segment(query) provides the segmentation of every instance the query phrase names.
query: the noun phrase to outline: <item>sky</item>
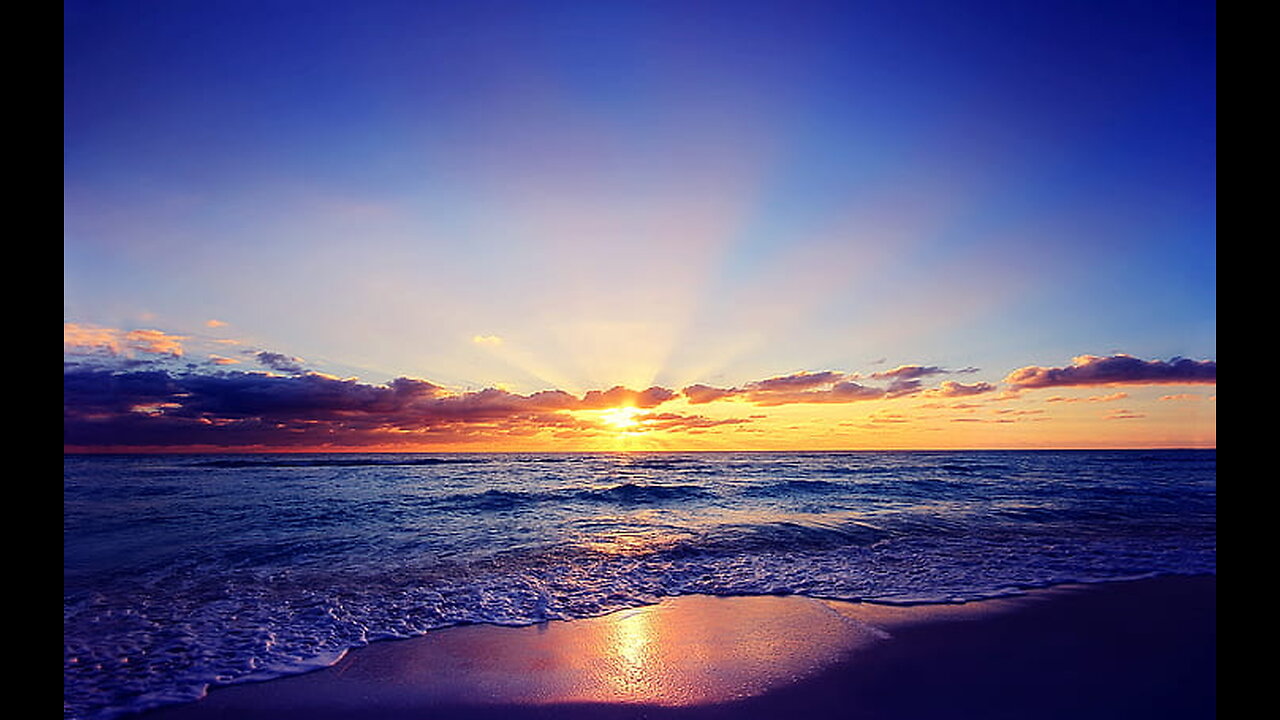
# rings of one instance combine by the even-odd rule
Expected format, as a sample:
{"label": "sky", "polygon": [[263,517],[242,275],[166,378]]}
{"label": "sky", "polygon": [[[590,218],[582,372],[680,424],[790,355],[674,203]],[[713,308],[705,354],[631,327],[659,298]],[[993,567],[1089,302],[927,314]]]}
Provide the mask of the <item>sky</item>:
{"label": "sky", "polygon": [[67,0],[64,4],[64,444],[67,451],[480,451],[1212,447],[1216,445],[1216,14],[1212,2],[557,2]]}

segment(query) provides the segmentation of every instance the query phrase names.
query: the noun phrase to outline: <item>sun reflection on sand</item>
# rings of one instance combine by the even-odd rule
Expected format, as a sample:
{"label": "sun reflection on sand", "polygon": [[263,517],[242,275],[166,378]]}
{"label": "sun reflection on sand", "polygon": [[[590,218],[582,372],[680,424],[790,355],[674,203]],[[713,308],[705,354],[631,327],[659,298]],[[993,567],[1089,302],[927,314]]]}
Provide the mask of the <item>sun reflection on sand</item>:
{"label": "sun reflection on sand", "polygon": [[654,639],[649,614],[642,612],[631,612],[620,618],[612,627],[614,635],[610,656],[614,661],[615,672],[604,677],[622,698],[643,698],[653,695],[652,680],[654,676],[655,653],[653,646]]}
{"label": "sun reflection on sand", "polygon": [[855,647],[882,639],[884,633],[833,611],[821,602],[797,597],[722,598],[703,596],[684,596],[606,616],[551,626],[538,638],[552,648],[553,661],[536,669],[543,674],[538,697],[521,697],[525,702],[616,702],[679,706],[722,702],[756,694],[814,672]]}
{"label": "sun reflection on sand", "polygon": [[659,604],[634,608],[599,617],[519,627],[462,626],[397,643],[372,643],[324,670],[284,681],[311,700],[338,701],[368,695],[402,708],[457,704],[542,705],[589,703],[688,706],[723,703],[761,694],[818,672],[852,652],[885,640],[901,625],[926,616],[962,618],[997,611],[1017,600],[924,610],[872,606],[791,596],[720,597],[694,595],[663,599]]}
{"label": "sun reflection on sand", "polygon": [[560,626],[566,644],[564,658],[580,668],[572,694],[553,693],[542,702],[619,702],[680,706],[723,702],[760,693],[812,673],[855,648],[884,638],[883,632],[836,612],[821,602],[799,597],[722,598],[696,595],[665,599],[662,603]]}
{"label": "sun reflection on sand", "polygon": [[431,634],[405,643],[375,644],[353,653],[329,670],[349,690],[389,683],[414,702],[473,702],[477,697],[496,704],[618,703],[677,706],[718,703],[759,694],[819,670],[853,649],[883,639],[885,633],[816,600],[793,596],[717,597],[693,595],[665,599],[658,604],[625,610],[600,617],[522,627],[465,626]]}

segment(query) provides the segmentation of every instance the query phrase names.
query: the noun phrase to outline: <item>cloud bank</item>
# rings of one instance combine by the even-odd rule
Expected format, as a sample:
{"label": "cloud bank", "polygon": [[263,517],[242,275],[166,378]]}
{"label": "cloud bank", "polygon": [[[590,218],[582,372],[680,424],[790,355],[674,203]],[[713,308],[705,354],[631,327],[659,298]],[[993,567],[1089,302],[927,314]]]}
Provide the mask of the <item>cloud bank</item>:
{"label": "cloud bank", "polygon": [[[950,372],[939,367],[915,365],[905,365],[891,370],[873,373],[865,378],[855,373],[849,374],[833,371],[801,372],[748,383],[740,387],[720,388],[699,384],[687,386],[680,392],[693,404],[701,404],[723,400],[738,400],[765,407],[794,404],[844,403],[898,397],[926,393],[944,397],[953,397],[991,392],[996,387],[986,383],[966,385],[946,380],[938,388],[924,389],[921,378]],[[888,381],[883,387],[863,384],[854,380]]]}
{"label": "cloud bank", "polygon": [[1059,368],[1028,366],[1013,371],[1006,376],[1004,383],[1020,388],[1067,387],[1075,386],[1199,384],[1216,384],[1216,362],[1174,358],[1169,361],[1145,361],[1132,356],[1120,354],[1108,357],[1085,355],[1074,358],[1071,366]]}
{"label": "cloud bank", "polygon": [[[904,398],[953,399],[993,393],[1001,388],[991,383],[944,380],[932,387],[923,387],[924,379],[948,373],[970,373],[973,369],[950,371],[934,366],[906,365],[864,376],[831,370],[796,372],[724,388],[695,383],[678,390],[662,387],[593,389],[579,396],[557,389],[521,394],[495,388],[458,392],[423,379],[402,377],[377,385],[307,370],[299,357],[263,350],[244,350],[242,356],[263,370],[239,369],[238,361],[213,354],[201,362],[191,358],[186,337],[155,331],[118,331],[66,324],[64,332],[64,444],[71,449],[196,447],[270,449],[419,447],[547,434],[558,439],[616,435],[618,431],[590,412],[621,407],[641,409],[633,432],[695,433],[752,423],[766,416],[727,419],[654,410],[674,401],[694,405],[727,402],[766,407],[801,404],[828,404]],[[1079,356],[1067,368],[1024,367],[1006,375],[1006,390],[1064,386],[1159,384],[1214,384],[1217,363],[1176,358],[1165,363],[1118,355],[1110,357]],[[1105,402],[1125,397],[1118,393],[1089,399]],[[1124,411],[1110,416],[1116,419],[1135,419],[1140,416]]]}

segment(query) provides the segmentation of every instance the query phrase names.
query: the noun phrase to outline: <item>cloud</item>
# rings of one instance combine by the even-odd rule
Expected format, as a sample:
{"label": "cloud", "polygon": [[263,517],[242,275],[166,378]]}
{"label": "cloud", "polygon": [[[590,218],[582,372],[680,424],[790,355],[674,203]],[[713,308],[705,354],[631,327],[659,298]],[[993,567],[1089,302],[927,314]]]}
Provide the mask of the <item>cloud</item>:
{"label": "cloud", "polygon": [[303,359],[274,352],[266,351],[259,351],[253,355],[258,362],[264,366],[276,371],[296,374],[305,372],[305,368],[301,364]]}
{"label": "cloud", "polygon": [[1108,357],[1085,355],[1074,358],[1070,367],[1052,368],[1030,366],[1011,371],[1003,381],[1010,385],[1021,388],[1033,388],[1075,386],[1196,384],[1216,384],[1216,361],[1197,361],[1176,357],[1168,361],[1147,361],[1121,354]]}
{"label": "cloud", "polygon": [[1179,394],[1162,395],[1157,399],[1161,401],[1197,401],[1206,399],[1205,396],[1192,393],[1177,393]]}
{"label": "cloud", "polygon": [[888,392],[884,390],[861,385],[851,381],[837,382],[829,388],[798,391],[774,392],[748,391],[745,398],[759,406],[775,406],[791,404],[820,403],[843,403],[883,398]]}
{"label": "cloud", "polygon": [[142,353],[180,357],[184,354],[183,341],[187,340],[187,336],[175,335],[152,329],[144,329],[125,331],[117,329],[90,326],[66,322],[64,326],[64,352],[74,354],[92,353],[125,356]]}
{"label": "cloud", "polygon": [[945,398],[966,397],[992,392],[997,389],[995,385],[984,382],[965,384],[953,381],[944,381],[936,388],[924,390],[922,394],[929,397],[941,397]]}
{"label": "cloud", "polygon": [[606,391],[588,391],[581,402],[580,409],[603,409],[628,406],[640,408],[651,408],[676,398],[677,394],[671,390],[659,387],[651,387],[643,391],[634,391],[618,385]]}
{"label": "cloud", "polygon": [[899,413],[883,412],[876,412],[867,418],[867,423],[872,425],[887,424],[899,424],[912,422],[913,417]]}
{"label": "cloud", "polygon": [[885,397],[886,390],[867,387],[852,381],[853,376],[833,371],[801,372],[748,383],[739,392],[744,399],[759,406],[776,406],[792,404],[841,403]]}
{"label": "cloud", "polygon": [[713,387],[701,384],[695,384],[683,388],[681,392],[691,404],[703,404],[727,398],[731,398],[739,394],[739,390]]}
{"label": "cloud", "polygon": [[494,335],[475,335],[472,339],[473,343],[480,345],[494,347],[501,346],[504,342],[501,337]]}
{"label": "cloud", "polygon": [[828,381],[829,387],[813,387],[811,383],[803,381],[790,386],[786,383],[763,381],[748,384],[740,388],[717,388],[704,385],[689,385],[681,391],[691,404],[700,404],[726,399],[741,400],[761,406],[777,406],[791,404],[841,403],[886,397],[886,390],[867,387],[851,381],[832,382]]}
{"label": "cloud", "polygon": [[[231,369],[234,359],[210,354],[206,362],[182,361],[185,337],[152,330],[122,331],[64,323],[64,343],[69,356],[64,366],[64,440],[69,448],[198,446],[271,448],[405,446],[529,436],[540,433],[577,437],[599,434],[606,428],[596,419],[575,412],[625,407],[648,411],[682,398],[691,406],[730,400],[765,407],[798,404],[835,404],[912,396],[941,399],[964,398],[998,391],[993,383],[944,381],[931,389],[921,386],[924,378],[949,372],[935,366],[904,365],[865,377],[836,371],[800,371],[725,388],[693,383],[679,391],[657,386],[638,390],[620,386],[575,395],[561,390],[546,390],[525,395],[498,388],[459,392],[420,378],[400,377],[380,385],[308,371],[298,357],[262,350],[243,351],[271,372]],[[1160,383],[1213,383],[1217,365],[1176,358],[1168,362],[1148,362],[1120,355],[1108,358],[1081,356],[1068,368],[1027,367],[1010,373],[1002,390],[1015,393],[1038,387]],[[639,431],[700,432],[723,426],[741,427],[760,417],[717,419],[695,414],[644,412],[636,415]],[[1039,411],[997,413],[992,418],[956,418],[963,422],[1029,420]],[[1125,392],[1084,398],[1049,397],[1049,402],[1108,402],[1126,398]],[[1107,415],[1110,420],[1142,417],[1124,409]],[[877,422],[894,422],[897,417],[883,414]]]}
{"label": "cloud", "polygon": [[812,389],[832,384],[847,379],[845,374],[832,371],[812,372],[803,371],[789,375],[770,378],[748,384],[747,390],[766,393],[771,392],[791,392]]}
{"label": "cloud", "polygon": [[916,380],[923,377],[936,374],[941,374],[947,372],[941,368],[933,366],[907,365],[903,365],[891,370],[873,373],[870,377],[874,379],[890,379],[904,381]]}
{"label": "cloud", "polygon": [[102,350],[112,354],[118,354],[121,350],[120,334],[117,330],[82,325],[75,323],[64,323],[64,352],[77,354]]}
{"label": "cloud", "polygon": [[904,365],[894,369],[871,374],[868,379],[889,381],[885,387],[879,387],[855,382],[859,375],[834,371],[802,372],[755,381],[733,388],[721,388],[700,384],[688,385],[680,391],[691,404],[702,404],[722,400],[739,400],[762,406],[774,406],[794,404],[842,403],[909,396],[923,393],[935,397],[958,397],[994,391],[995,386],[981,382],[967,385],[945,380],[938,388],[924,389],[920,378],[950,372],[936,366]]}
{"label": "cloud", "polygon": [[762,406],[775,406],[789,404],[820,403],[837,403],[884,397],[885,390],[862,386],[848,379],[851,375],[834,371],[809,372],[805,371],[783,376],[779,376],[751,382],[737,388],[718,388],[700,384],[686,386],[681,392],[691,404],[701,404],[726,399],[741,400]]}
{"label": "cloud", "polygon": [[[659,387],[638,391],[619,386],[606,391],[593,391],[580,398],[563,391],[551,390],[522,395],[495,388],[457,393],[423,379],[399,377],[381,386],[304,371],[283,375],[260,372],[209,370],[178,372],[160,369],[126,370],[70,365],[64,368],[64,441],[69,447],[120,446],[249,446],[278,447],[395,445],[528,435],[548,430],[575,432],[596,426],[567,412],[629,405],[649,409],[678,396],[673,391]],[[646,429],[699,429],[737,423],[694,416],[649,414]],[[279,367],[288,367],[289,356],[259,352],[258,359]]]}
{"label": "cloud", "polygon": [[124,334],[127,347],[148,353],[178,356],[183,356],[182,340],[188,339],[184,336],[170,335],[158,330],[135,330]]}
{"label": "cloud", "polygon": [[717,427],[739,425],[750,422],[749,418],[714,419],[699,415],[692,415],[673,413],[646,413],[635,417],[638,423],[637,429],[644,431],[678,431],[701,430]]}
{"label": "cloud", "polygon": [[1092,396],[1081,398],[1077,397],[1053,396],[1045,399],[1045,402],[1061,403],[1098,402],[1111,402],[1129,398],[1128,392],[1117,392],[1106,395]]}
{"label": "cloud", "polygon": [[206,321],[205,325],[210,328],[215,328],[224,327],[229,324],[225,322],[217,319],[211,319]]}

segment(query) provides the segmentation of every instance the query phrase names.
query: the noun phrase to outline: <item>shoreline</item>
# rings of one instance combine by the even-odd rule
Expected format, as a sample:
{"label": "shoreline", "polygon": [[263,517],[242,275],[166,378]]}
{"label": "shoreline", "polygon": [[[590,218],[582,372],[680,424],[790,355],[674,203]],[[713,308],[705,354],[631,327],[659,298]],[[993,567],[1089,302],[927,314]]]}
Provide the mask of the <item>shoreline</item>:
{"label": "shoreline", "polygon": [[139,720],[418,718],[493,720],[500,718],[649,718],[660,720],[778,717],[798,713],[886,720],[966,717],[1109,718],[1213,718],[1216,699],[1216,575],[1191,575],[1056,586],[1013,596],[950,604],[880,605],[794,596],[680,596],[594,618],[509,627],[482,624],[451,627],[411,639],[378,641],[350,651],[334,665],[300,675],[212,688],[202,700],[128,715]]}

